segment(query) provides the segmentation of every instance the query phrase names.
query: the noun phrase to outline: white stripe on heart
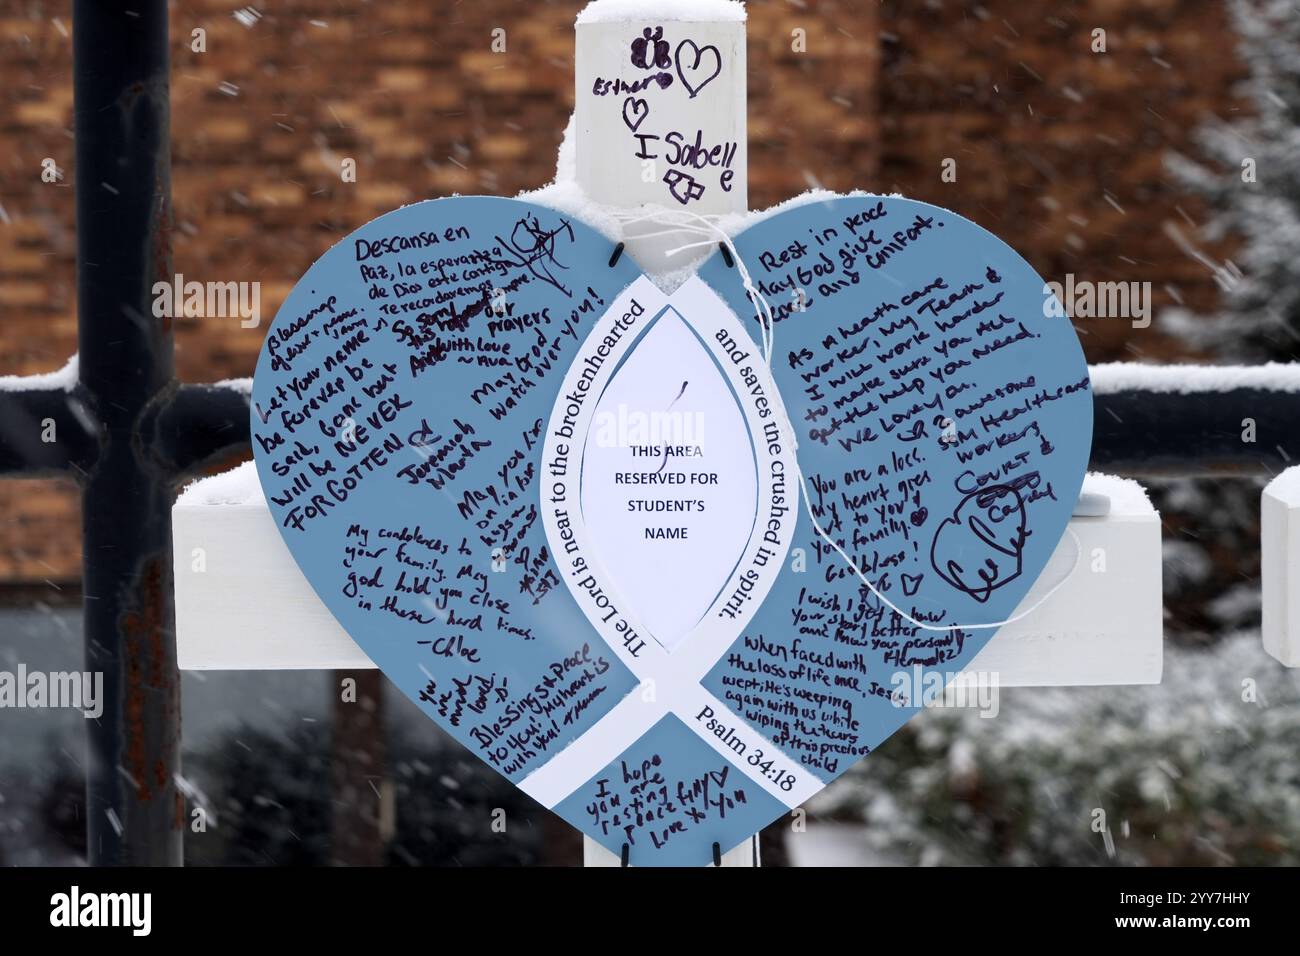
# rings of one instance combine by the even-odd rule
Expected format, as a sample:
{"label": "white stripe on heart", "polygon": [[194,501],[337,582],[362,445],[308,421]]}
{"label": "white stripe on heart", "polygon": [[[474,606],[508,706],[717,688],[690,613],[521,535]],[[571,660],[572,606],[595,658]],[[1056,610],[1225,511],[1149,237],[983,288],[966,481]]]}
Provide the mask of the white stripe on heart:
{"label": "white stripe on heart", "polygon": [[[825,786],[702,686],[700,682],[732,644],[765,597],[782,566],[791,535],[786,534],[741,616],[731,620],[716,613],[732,590],[731,577],[708,612],[670,656],[639,623],[638,616],[599,562],[579,509],[570,508],[571,530],[580,554],[625,622],[641,637],[640,644],[627,644],[584,594],[570,583],[571,575],[561,566],[561,574],[582,611],[625,666],[643,683],[585,733],[522,780],[518,786],[545,806],[553,807],[615,759],[662,718],[672,713],[770,796],[791,808],[800,804]],[[586,342],[601,342],[635,299],[654,321],[670,306],[710,348],[739,396],[747,390],[711,333],[724,328],[736,341],[754,345],[732,310],[707,284],[695,276],[669,297],[643,276],[631,285],[613,302],[589,334]],[[584,443],[600,394],[614,370],[645,331],[621,337],[592,380],[574,431]],[[782,453],[772,457],[787,477],[797,475],[790,429],[775,386],[761,360],[751,364],[782,428]],[[738,569],[751,567],[770,508],[774,466],[759,467],[759,513]],[[707,710],[745,748],[743,760],[697,718]],[[565,551],[552,510],[542,506],[543,525],[557,565]],[[580,352],[562,384],[555,408],[560,408],[581,374]],[[762,424],[752,404],[739,402],[757,446]],[[754,764],[772,760],[772,770],[791,787],[780,787]],[[556,437],[548,425],[543,462],[554,460]],[[791,532],[797,515],[797,490],[791,477],[786,487],[794,490],[796,506],[787,509]],[[691,317],[708,318],[708,329]],[[653,687],[653,701],[645,700],[648,687]]]}

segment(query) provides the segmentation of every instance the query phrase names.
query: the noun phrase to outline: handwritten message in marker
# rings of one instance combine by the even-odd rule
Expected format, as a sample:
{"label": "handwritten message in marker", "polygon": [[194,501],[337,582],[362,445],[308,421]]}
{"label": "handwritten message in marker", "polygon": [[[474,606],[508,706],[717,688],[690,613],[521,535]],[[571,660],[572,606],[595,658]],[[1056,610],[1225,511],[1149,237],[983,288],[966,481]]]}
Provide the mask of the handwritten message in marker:
{"label": "handwritten message in marker", "polygon": [[[273,517],[302,572],[343,626],[404,693],[454,738],[536,799],[635,865],[703,864],[811,796],[886,738],[957,674],[1023,600],[1060,540],[1083,478],[1091,430],[1090,388],[1078,340],[1028,264],[984,230],[942,209],[897,198],[842,197],[787,209],[736,238],[735,249],[775,320],[765,335],[734,256],[719,256],[669,294],[648,280],[603,237],[562,213],[515,201],[477,198],[420,203],[376,220],[337,244],[303,277],[269,328],[254,384],[251,421],[259,476]],[[706,45],[696,43],[684,72],[652,29],[634,56],[703,99],[711,83]]]}
{"label": "handwritten message in marker", "polygon": [[571,267],[590,249],[608,258],[607,242],[556,213],[502,200],[459,200],[453,203],[426,203],[383,217],[334,247],[295,288],[270,329],[254,385],[253,429],[259,472],[269,505],[301,567],[333,612],[402,689],[474,752],[510,778],[519,780],[608,710],[634,683],[596,636],[542,625],[576,615],[540,528],[537,490],[542,414],[593,318],[635,273],[605,268],[578,282]]}
{"label": "handwritten message in marker", "polygon": [[578,179],[594,199],[626,206],[645,202],[706,212],[726,212],[746,208],[745,55],[743,24],[654,19],[643,24],[620,22],[578,23],[575,123],[589,146],[578,153]]}
{"label": "handwritten message in marker", "polygon": [[[736,242],[775,318],[773,373],[799,444],[798,458],[816,525],[802,510],[794,537],[806,569],[783,575],[753,619],[704,683],[812,773],[829,780],[892,733],[923,702],[913,685],[913,667],[935,672],[939,690],[996,630],[959,627],[1010,618],[1059,540],[1079,490],[1089,451],[1092,407],[1086,365],[1069,321],[1045,307],[1042,281],[1016,253],[972,223],[936,207],[894,198],[865,197],[810,204],[751,229]],[[756,315],[722,262],[713,262],[702,273],[741,312]]]}

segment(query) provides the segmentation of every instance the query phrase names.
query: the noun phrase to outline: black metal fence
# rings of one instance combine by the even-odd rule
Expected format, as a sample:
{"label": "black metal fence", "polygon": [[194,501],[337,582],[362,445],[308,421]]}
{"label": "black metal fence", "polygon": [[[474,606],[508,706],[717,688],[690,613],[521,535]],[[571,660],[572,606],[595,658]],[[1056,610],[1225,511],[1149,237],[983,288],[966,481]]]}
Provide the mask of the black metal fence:
{"label": "black metal fence", "polygon": [[[50,387],[0,392],[0,477],[71,476],[82,492],[86,667],[104,673],[104,716],[88,723],[91,755],[87,776],[88,853],[92,865],[178,865],[187,813],[174,776],[179,772],[180,704],[176,663],[170,513],[177,484],[214,461],[249,448],[248,398],[236,389],[175,381],[171,319],[152,315],[153,284],[172,279],[167,2],[139,0],[127,5],[101,0],[75,0],[74,39],[79,380],[71,391]],[[1131,390],[1097,395],[1092,462],[1094,469],[1131,474],[1273,474],[1289,466],[1300,447],[1287,448],[1300,420],[1300,392],[1255,388],[1192,394]],[[1243,442],[1243,420],[1255,421],[1256,442]]]}
{"label": "black metal fence", "polygon": [[174,778],[179,771],[180,705],[175,646],[170,514],[176,483],[218,455],[234,452],[248,444],[247,402],[230,389],[178,385],[174,377],[171,321],[152,316],[153,283],[171,280],[171,235],[168,30],[166,0],[141,0],[130,4],[77,0],[73,9],[79,376],[74,390],[38,389],[0,394],[0,473],[15,475],[72,475],[82,490],[86,668],[105,673],[103,719],[88,722],[87,817],[89,859],[94,864],[179,864],[186,812]]}

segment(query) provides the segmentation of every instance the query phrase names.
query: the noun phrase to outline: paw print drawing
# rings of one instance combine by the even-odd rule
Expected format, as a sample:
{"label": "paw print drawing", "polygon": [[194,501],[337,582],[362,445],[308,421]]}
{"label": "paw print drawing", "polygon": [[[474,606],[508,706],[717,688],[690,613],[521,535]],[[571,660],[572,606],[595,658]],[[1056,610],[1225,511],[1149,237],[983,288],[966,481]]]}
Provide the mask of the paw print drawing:
{"label": "paw print drawing", "polygon": [[649,27],[644,28],[642,37],[635,39],[632,43],[631,63],[642,69],[656,68],[662,70],[671,68],[672,62],[669,43],[663,39],[663,29],[660,25],[653,30]]}

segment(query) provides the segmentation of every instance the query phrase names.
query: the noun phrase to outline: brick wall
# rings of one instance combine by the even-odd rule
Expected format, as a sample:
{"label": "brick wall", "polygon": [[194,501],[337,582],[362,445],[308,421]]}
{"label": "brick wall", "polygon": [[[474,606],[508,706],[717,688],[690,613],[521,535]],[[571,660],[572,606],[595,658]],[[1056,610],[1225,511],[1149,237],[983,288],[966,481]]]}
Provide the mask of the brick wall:
{"label": "brick wall", "polygon": [[[750,194],[753,207],[769,205],[813,185],[897,191],[952,208],[1002,235],[1050,279],[1072,270],[1079,278],[1151,280],[1160,296],[1208,306],[1214,290],[1204,270],[1176,249],[1163,228],[1199,215],[1195,204],[1165,180],[1161,157],[1169,148],[1186,149],[1195,124],[1230,110],[1234,64],[1219,5],[1191,0],[1088,0],[1084,2],[889,0],[878,2],[750,2]],[[175,270],[198,280],[261,280],[263,327],[243,330],[236,319],[183,319],[176,322],[177,373],[192,382],[251,374],[268,319],[307,267],[342,235],[399,204],[454,192],[509,194],[546,183],[572,102],[573,18],[581,3],[266,0],[236,20],[237,3],[178,0],[171,5]],[[0,373],[56,369],[75,345],[70,1],[9,0],[0,21]],[[75,492],[50,482],[0,482],[0,580],[76,580],[79,561]],[[1090,359],[1174,357],[1178,348],[1152,331],[1135,336],[1122,322],[1083,327]],[[41,183],[41,161],[48,156],[65,172],[62,183]],[[1090,53],[1091,29],[1107,28],[1108,53]],[[344,157],[356,159],[357,183],[342,183],[338,166]],[[492,28],[507,29],[507,54],[490,52]],[[957,183],[940,181],[945,157],[957,159]],[[206,29],[206,53],[190,50],[195,28]],[[791,50],[794,29],[806,30],[807,53]]]}
{"label": "brick wall", "polygon": [[[1197,126],[1236,109],[1230,92],[1240,72],[1222,4],[1203,0],[1081,0],[1047,3],[1030,1],[969,4],[888,0],[881,6],[881,187],[946,206],[993,230],[1023,254],[1047,280],[1061,281],[1068,271],[1081,280],[1151,282],[1157,308],[1178,301],[1201,311],[1214,307],[1215,287],[1206,268],[1178,249],[1168,229],[1194,239],[1202,210],[1164,172],[1168,151],[1195,152],[1190,136]],[[1157,361],[1193,357],[1152,329],[1136,331],[1120,320],[1077,321],[1089,361]],[[958,159],[958,182],[942,183],[938,173],[944,156]],[[1092,30],[1105,28],[1106,54],[1092,53]]]}

